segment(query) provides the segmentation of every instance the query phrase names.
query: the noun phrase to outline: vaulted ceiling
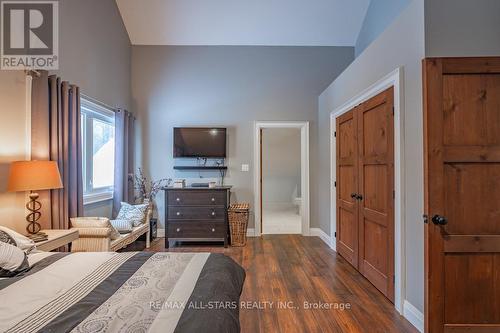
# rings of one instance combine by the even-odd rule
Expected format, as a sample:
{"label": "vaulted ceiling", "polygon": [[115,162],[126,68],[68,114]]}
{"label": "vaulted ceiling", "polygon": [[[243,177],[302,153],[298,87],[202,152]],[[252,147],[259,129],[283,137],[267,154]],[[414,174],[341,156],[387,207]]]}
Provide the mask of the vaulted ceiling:
{"label": "vaulted ceiling", "polygon": [[116,0],[132,44],[139,45],[266,45],[289,46],[354,46],[361,28],[370,0],[139,0]]}

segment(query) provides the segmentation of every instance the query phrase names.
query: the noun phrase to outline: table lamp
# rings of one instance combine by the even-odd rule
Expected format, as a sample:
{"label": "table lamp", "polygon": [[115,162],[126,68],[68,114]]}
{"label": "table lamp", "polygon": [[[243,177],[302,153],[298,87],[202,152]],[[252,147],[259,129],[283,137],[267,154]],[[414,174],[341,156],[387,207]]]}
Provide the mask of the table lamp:
{"label": "table lamp", "polygon": [[57,163],[54,161],[19,161],[11,163],[7,189],[10,192],[30,191],[29,197],[30,199],[26,206],[30,212],[26,217],[28,224],[26,228],[29,238],[38,239],[45,237],[43,233],[40,233],[41,225],[37,222],[41,216],[40,210],[42,206],[38,199],[40,195],[34,191],[40,190],[59,189],[63,187]]}

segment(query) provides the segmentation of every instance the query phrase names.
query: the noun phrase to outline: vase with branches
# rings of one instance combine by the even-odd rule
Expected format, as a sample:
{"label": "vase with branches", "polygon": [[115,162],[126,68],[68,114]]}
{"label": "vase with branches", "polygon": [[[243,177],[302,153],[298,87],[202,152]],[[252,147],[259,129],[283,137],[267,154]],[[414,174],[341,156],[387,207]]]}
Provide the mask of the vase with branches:
{"label": "vase with branches", "polygon": [[136,190],[137,196],[135,197],[135,201],[141,203],[148,203],[153,206],[154,200],[158,193],[163,187],[171,185],[173,179],[169,178],[165,178],[154,181],[145,176],[142,168],[138,168],[138,170],[134,176],[134,189]]}

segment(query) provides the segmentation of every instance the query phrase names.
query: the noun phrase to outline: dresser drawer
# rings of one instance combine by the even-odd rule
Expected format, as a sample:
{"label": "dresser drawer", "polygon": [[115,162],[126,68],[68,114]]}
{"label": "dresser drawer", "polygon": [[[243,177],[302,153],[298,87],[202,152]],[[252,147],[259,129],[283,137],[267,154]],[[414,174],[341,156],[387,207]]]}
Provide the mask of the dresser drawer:
{"label": "dresser drawer", "polygon": [[184,205],[188,206],[190,205],[201,206],[205,205],[216,206],[225,206],[226,204],[227,196],[226,191],[215,191],[199,190],[201,191],[193,190],[184,190],[178,191],[172,190],[168,192],[167,204],[170,206],[173,205]]}
{"label": "dresser drawer", "polygon": [[225,221],[225,209],[222,207],[202,207],[176,206],[170,206],[168,209],[168,219],[171,220],[220,220]]}
{"label": "dresser drawer", "polygon": [[202,222],[198,221],[197,223],[183,222],[168,222],[168,237],[171,238],[224,238],[226,235],[226,230],[224,222],[210,222],[206,221]]}

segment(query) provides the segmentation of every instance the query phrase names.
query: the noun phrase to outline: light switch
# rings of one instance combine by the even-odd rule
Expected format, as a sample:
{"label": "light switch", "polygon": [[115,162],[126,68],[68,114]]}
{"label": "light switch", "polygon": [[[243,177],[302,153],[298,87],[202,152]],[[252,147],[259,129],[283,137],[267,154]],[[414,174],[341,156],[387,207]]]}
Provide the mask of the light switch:
{"label": "light switch", "polygon": [[249,165],[247,164],[242,164],[241,167],[241,171],[244,172],[248,172],[249,170]]}

